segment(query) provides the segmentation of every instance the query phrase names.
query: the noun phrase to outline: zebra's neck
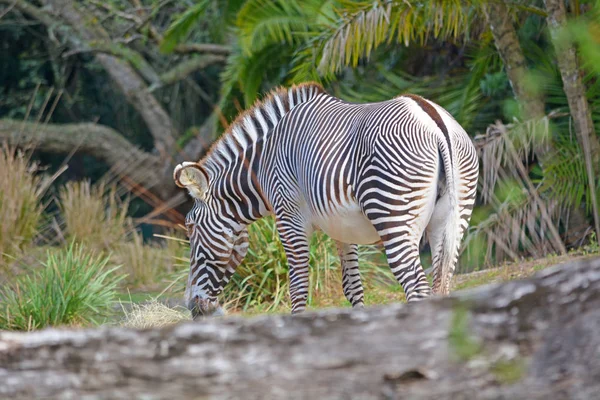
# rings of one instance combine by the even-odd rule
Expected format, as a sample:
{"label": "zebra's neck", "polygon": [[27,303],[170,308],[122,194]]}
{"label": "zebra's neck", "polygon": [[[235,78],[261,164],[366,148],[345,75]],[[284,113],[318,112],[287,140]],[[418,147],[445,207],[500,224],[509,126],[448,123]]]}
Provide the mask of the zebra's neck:
{"label": "zebra's neck", "polygon": [[321,86],[315,83],[306,83],[288,88],[279,88],[269,93],[263,100],[259,101],[249,109],[239,115],[222,136],[212,147],[200,164],[209,175],[209,188],[214,198],[234,204],[235,212],[243,220],[249,223],[269,213],[269,207],[265,202],[261,189],[256,178],[257,168],[260,161],[262,146],[268,139],[275,125],[293,108],[299,104],[306,102],[325,92]]}

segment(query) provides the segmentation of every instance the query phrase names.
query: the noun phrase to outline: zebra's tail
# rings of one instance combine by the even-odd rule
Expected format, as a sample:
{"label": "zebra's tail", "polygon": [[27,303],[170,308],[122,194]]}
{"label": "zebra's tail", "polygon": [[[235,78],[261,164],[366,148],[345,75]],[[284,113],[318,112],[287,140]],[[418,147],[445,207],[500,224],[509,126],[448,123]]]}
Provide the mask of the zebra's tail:
{"label": "zebra's tail", "polygon": [[455,162],[452,152],[453,149],[449,135],[440,135],[439,144],[438,144],[444,171],[446,186],[440,189],[445,191],[436,205],[437,223],[441,224],[438,231],[442,236],[438,240],[438,266],[435,270],[434,275],[434,283],[433,292],[440,294],[449,294],[450,283],[458,257],[461,237],[460,232],[460,219],[458,203],[458,185]]}

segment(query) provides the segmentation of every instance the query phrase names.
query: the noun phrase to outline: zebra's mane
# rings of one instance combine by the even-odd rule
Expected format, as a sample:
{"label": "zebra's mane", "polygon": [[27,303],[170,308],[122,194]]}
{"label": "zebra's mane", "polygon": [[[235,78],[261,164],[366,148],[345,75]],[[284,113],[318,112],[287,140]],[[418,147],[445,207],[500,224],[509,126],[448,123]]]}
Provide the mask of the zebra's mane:
{"label": "zebra's mane", "polygon": [[205,164],[220,156],[226,158],[237,155],[249,147],[255,141],[267,133],[259,134],[260,124],[257,120],[256,114],[260,113],[269,125],[271,129],[273,119],[280,120],[291,109],[297,105],[308,101],[321,93],[325,93],[324,87],[314,81],[291,86],[290,88],[279,87],[271,91],[262,99],[255,102],[252,107],[240,113],[216,142],[211,147],[200,163]]}

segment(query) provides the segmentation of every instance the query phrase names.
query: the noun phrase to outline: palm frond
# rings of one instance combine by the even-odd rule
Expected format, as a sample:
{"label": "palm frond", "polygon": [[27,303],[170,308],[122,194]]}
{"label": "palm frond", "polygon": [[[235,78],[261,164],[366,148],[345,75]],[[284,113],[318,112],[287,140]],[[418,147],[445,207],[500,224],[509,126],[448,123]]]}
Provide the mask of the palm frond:
{"label": "palm frond", "polygon": [[[252,105],[262,90],[266,91],[285,80],[286,71],[283,69],[284,61],[289,59],[293,56],[291,50],[286,51],[275,45],[268,46],[250,55],[245,54],[239,46],[234,45],[225,67],[221,75],[222,86],[219,106],[223,109],[228,108],[228,104],[232,101],[232,96],[235,92],[239,92],[242,96],[244,100],[244,104],[240,105],[242,109]],[[233,115],[237,114],[238,109]]]}
{"label": "palm frond", "polygon": [[248,54],[258,51],[267,46],[276,44],[293,46],[302,48],[304,44],[308,42],[310,38],[318,33],[320,25],[331,18],[334,1],[307,0],[303,1],[293,0],[248,0],[238,14],[237,21],[241,39],[241,47]]}
{"label": "palm frond", "polygon": [[181,42],[190,31],[194,25],[206,10],[209,4],[209,0],[200,0],[193,6],[188,9],[183,13],[175,18],[167,30],[160,46],[160,50],[165,53],[171,53],[177,44]]}
{"label": "palm frond", "polygon": [[[592,212],[592,203],[591,194],[588,188],[588,178],[582,153],[576,142],[572,141],[562,141],[557,144],[553,157],[544,164],[544,176],[539,190],[548,197],[556,199],[561,199],[565,207],[579,208],[584,203],[588,214]],[[596,193],[600,188],[597,184]]]}
{"label": "palm frond", "polygon": [[[561,248],[552,237],[551,231],[561,223],[564,211],[559,200],[549,200],[537,201],[527,191],[523,190],[522,182],[516,181],[506,175],[497,187],[498,195],[493,197],[490,204],[491,208],[484,211],[485,217],[478,222],[475,213],[472,221],[474,226],[467,234],[463,247],[468,252],[469,246],[473,243],[479,245],[485,242],[485,263],[490,264],[501,262],[507,258],[517,261],[521,256],[532,257],[541,257],[548,253],[561,252]],[[544,213],[549,217],[545,218]]]}
{"label": "palm frond", "polygon": [[501,175],[506,170],[510,176],[519,177],[515,158],[523,162],[525,167],[528,167],[529,156],[536,150],[546,147],[550,139],[550,129],[548,117],[538,121],[530,121],[506,125],[499,122],[488,127],[486,134],[474,138],[478,145],[481,164],[481,186],[480,195],[484,203],[490,203]]}
{"label": "palm frond", "polygon": [[439,104],[450,112],[467,131],[471,131],[476,128],[487,127],[496,117],[490,111],[487,103],[491,100],[483,94],[480,85],[483,78],[489,72],[502,71],[502,64],[494,49],[491,38],[485,38],[477,48],[468,48],[466,56],[466,66],[459,66],[442,75],[415,77],[402,70],[403,64],[391,67],[387,65],[386,58],[381,62],[373,63],[361,68],[365,73],[355,72],[357,78],[349,80],[346,75],[338,84],[340,96],[348,101],[361,102],[370,102],[386,100],[404,93],[413,93],[421,95]]}
{"label": "palm frond", "polygon": [[325,30],[321,37],[321,57],[318,69],[323,74],[339,72],[343,65],[356,66],[360,58],[364,57],[368,59],[374,49],[385,42],[390,43],[394,40],[407,46],[412,42],[425,43],[430,37],[445,39],[456,39],[461,36],[468,36],[471,28],[470,21],[479,10],[476,6],[481,0],[464,1],[458,0],[435,0],[412,2],[402,0],[380,1],[362,1],[340,0],[342,6],[338,11],[338,22]]}
{"label": "palm frond", "polygon": [[304,10],[296,1],[278,0],[248,0],[238,14],[237,23],[241,39],[240,44],[245,53],[249,55],[262,49],[272,43],[278,43],[296,46],[302,42],[302,35],[309,31],[310,23]]}

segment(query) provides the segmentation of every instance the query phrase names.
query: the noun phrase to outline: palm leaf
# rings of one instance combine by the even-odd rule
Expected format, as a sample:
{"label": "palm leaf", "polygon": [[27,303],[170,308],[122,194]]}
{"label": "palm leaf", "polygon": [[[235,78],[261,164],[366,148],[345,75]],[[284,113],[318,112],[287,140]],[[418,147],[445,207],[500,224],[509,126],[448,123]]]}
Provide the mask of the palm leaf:
{"label": "palm leaf", "polygon": [[454,0],[434,0],[415,2],[409,2],[401,0],[362,2],[347,0],[341,0],[342,7],[338,11],[339,21],[330,29],[325,31],[321,37],[322,54],[318,70],[322,73],[338,72],[345,65],[356,66],[360,58],[364,57],[368,59],[374,49],[385,42],[390,43],[395,39],[406,46],[413,42],[424,43],[431,37],[446,39],[455,39],[469,31],[469,18],[473,4],[479,4],[479,0],[468,1]]}
{"label": "palm leaf", "polygon": [[238,14],[237,20],[241,41],[241,47],[248,54],[258,51],[267,46],[278,44],[298,47],[305,43],[309,37],[317,31],[316,27],[331,8],[331,1],[323,1],[310,0],[301,2],[296,0],[248,0]]}
{"label": "palm leaf", "polygon": [[165,53],[169,53],[173,51],[177,44],[181,42],[190,31],[199,18],[203,16],[209,4],[209,0],[200,0],[200,1],[180,15],[176,17],[165,33],[163,40],[160,45],[160,50]]}

